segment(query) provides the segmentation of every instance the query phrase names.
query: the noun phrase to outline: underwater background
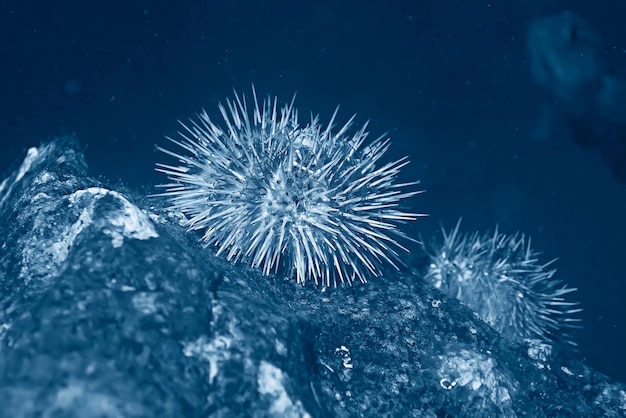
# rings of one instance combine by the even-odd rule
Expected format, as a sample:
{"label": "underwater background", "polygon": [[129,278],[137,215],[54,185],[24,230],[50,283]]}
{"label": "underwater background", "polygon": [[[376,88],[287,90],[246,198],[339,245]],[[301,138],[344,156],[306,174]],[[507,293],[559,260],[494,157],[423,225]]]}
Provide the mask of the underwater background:
{"label": "underwater background", "polygon": [[92,174],[149,194],[163,179],[153,169],[159,157],[154,148],[178,129],[177,119],[185,120],[203,108],[215,115],[218,103],[235,90],[248,94],[253,83],[259,95],[275,95],[287,103],[297,91],[296,106],[304,120],[311,111],[327,121],[339,103],[341,121],[357,113],[357,123],[369,120],[372,137],[388,132],[392,139],[389,159],[410,155],[411,164],[403,171],[406,180],[419,179],[427,192],[411,201],[414,210],[431,215],[408,228],[412,236],[438,237],[441,225],[450,230],[462,216],[464,229],[485,231],[498,225],[502,232],[521,231],[532,236],[534,250],[542,252],[546,262],[556,257],[557,278],[578,290],[574,297],[581,301],[583,328],[573,336],[579,344],[579,355],[589,365],[621,382],[626,380],[626,276],[623,259],[626,249],[626,185],[618,183],[598,151],[577,145],[562,120],[543,111],[551,98],[531,78],[526,32],[530,21],[568,9],[585,19],[605,41],[601,51],[617,76],[626,77],[626,34],[623,25],[626,3],[618,1],[456,1],[448,0],[307,2],[195,1],[164,2],[144,1],[111,1],[100,4],[72,1],[55,2],[6,0],[1,7],[0,35],[4,42],[0,72],[0,179],[4,177],[22,161],[26,148],[58,135],[76,133],[81,141]]}

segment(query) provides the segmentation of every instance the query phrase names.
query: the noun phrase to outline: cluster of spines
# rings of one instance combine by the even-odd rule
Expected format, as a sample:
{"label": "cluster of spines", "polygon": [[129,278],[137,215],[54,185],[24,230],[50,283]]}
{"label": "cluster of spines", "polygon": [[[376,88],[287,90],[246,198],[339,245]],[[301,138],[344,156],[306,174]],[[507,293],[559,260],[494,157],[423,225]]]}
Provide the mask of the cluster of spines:
{"label": "cluster of spines", "polygon": [[460,222],[448,233],[443,229],[443,245],[433,245],[429,248],[430,264],[425,276],[426,280],[449,295],[456,298],[477,313],[480,318],[507,337],[520,340],[527,339],[537,339],[571,347],[577,344],[571,339],[570,330],[579,327],[580,319],[575,316],[581,311],[577,302],[569,302],[565,297],[577,289],[568,287],[554,277],[556,270],[551,268],[555,260],[544,263],[539,262],[540,254],[532,250],[530,238],[522,234],[506,235],[496,230],[492,233],[460,234]]}
{"label": "cluster of spines", "polygon": [[184,225],[191,230],[202,230],[204,245],[217,247],[217,253],[232,261],[245,261],[266,275],[277,273],[294,276],[298,283],[314,282],[319,285],[336,286],[340,283],[366,282],[368,277],[381,275],[385,265],[400,268],[399,250],[407,250],[398,240],[410,240],[399,228],[400,223],[415,220],[420,214],[402,211],[401,202],[421,192],[411,189],[418,182],[396,183],[400,171],[409,161],[405,158],[376,167],[391,143],[382,136],[365,146],[367,123],[350,136],[354,115],[334,133],[335,112],[326,128],[322,128],[316,116],[305,126],[300,126],[293,101],[279,110],[277,99],[266,99],[260,105],[253,91],[252,119],[244,97],[236,96],[219,107],[226,129],[215,124],[204,110],[188,124],[181,123],[183,129],[177,138],[168,138],[184,150],[184,154],[157,147],[163,152],[177,159],[180,165],[157,164],[157,170],[167,175],[172,182],[163,186],[173,208],[185,214]]}

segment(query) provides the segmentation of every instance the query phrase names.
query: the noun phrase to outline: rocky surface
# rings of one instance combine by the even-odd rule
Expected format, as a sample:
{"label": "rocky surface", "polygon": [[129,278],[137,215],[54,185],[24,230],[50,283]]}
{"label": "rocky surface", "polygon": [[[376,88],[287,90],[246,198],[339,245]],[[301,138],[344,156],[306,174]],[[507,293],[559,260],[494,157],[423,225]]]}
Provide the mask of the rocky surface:
{"label": "rocky surface", "polygon": [[299,286],[281,276],[269,279],[242,265],[232,265],[215,257],[177,223],[177,216],[162,209],[158,199],[147,199],[131,191],[113,190],[90,177],[78,143],[74,138],[61,138],[29,151],[20,168],[0,184],[0,417],[384,417],[539,417],[624,416],[626,412],[626,386],[611,382],[576,360],[566,359],[547,345],[532,340],[520,345],[503,338],[463,306],[421,281],[420,266],[357,286],[332,289]]}

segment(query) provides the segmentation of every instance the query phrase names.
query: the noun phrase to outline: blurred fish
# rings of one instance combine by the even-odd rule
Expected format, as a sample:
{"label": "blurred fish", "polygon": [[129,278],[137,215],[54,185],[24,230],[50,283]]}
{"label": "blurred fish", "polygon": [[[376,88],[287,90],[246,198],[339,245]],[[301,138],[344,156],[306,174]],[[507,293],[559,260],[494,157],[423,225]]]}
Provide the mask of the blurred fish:
{"label": "blurred fish", "polygon": [[626,183],[626,81],[618,78],[611,74],[609,64],[603,54],[602,39],[585,20],[571,12],[568,11],[537,19],[531,22],[528,29],[527,42],[531,73],[535,82],[549,94],[555,110],[561,114],[569,127],[573,139],[584,148],[599,152],[610,167],[615,179],[622,183]]}

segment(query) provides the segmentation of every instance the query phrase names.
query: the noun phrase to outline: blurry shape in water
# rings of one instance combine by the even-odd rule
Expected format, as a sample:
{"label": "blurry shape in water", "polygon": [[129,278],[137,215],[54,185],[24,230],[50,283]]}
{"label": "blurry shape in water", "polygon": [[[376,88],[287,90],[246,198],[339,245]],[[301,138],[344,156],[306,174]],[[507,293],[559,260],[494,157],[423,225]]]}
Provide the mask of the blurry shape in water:
{"label": "blurry shape in water", "polygon": [[603,54],[601,37],[595,32],[585,20],[571,12],[567,11],[558,14],[536,19],[529,24],[527,41],[530,61],[530,68],[534,81],[550,95],[553,106],[551,114],[555,112],[561,113],[569,128],[573,138],[581,147],[599,152],[610,167],[615,178],[622,183],[626,183],[626,81],[618,78],[611,74],[609,65]]}

